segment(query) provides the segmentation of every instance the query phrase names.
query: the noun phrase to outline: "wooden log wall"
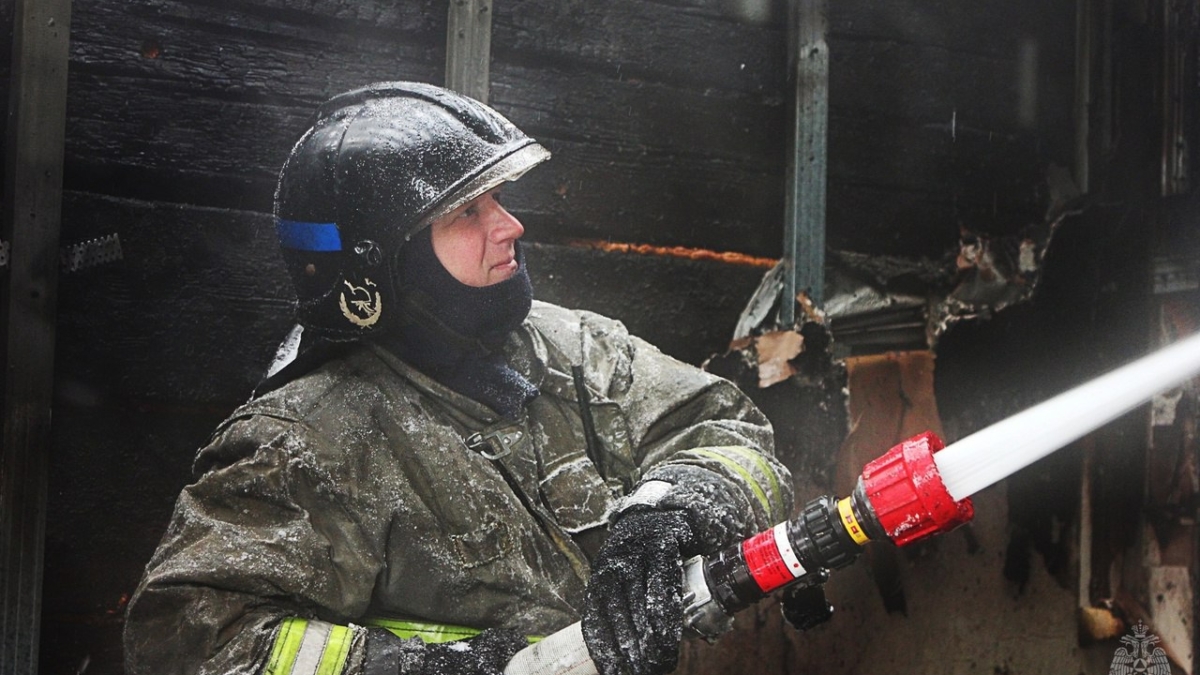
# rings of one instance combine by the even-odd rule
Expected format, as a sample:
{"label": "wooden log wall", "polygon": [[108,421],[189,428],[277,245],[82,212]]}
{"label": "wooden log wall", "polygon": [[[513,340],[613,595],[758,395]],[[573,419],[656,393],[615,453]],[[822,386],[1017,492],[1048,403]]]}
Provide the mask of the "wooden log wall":
{"label": "wooden log wall", "polygon": [[[447,6],[442,0],[94,0],[74,3],[68,108],[63,245],[115,233],[120,236],[123,260],[62,277],[42,658],[45,672],[120,673],[121,611],[162,531],[179,488],[190,480],[191,456],[217,422],[248,395],[290,319],[290,296],[269,217],[276,172],[317,105],[332,94],[380,79],[442,80]],[[726,0],[496,0],[494,22],[491,103],[551,149],[555,158],[508,190],[509,204],[527,225],[530,263],[539,297],[614,314],[671,354],[695,363],[721,350],[763,270],[712,262],[606,253],[569,245],[579,239],[684,246],[776,258],[781,248],[788,91],[785,13],[779,0],[740,3],[761,10],[753,22],[740,17]],[[1073,5],[1070,0],[900,0],[891,3],[845,0],[831,4],[831,80],[829,242],[832,248],[941,259],[955,248],[961,226],[1009,234],[1039,218],[1041,171],[1049,161],[1069,165]],[[831,453],[841,439],[829,433],[792,452]],[[1022,80],[1034,82],[1033,116],[1017,108]],[[783,423],[799,437],[807,426],[797,416]],[[836,401],[811,414],[834,420]]]}
{"label": "wooden log wall", "polygon": [[1043,218],[1046,206],[1044,171],[1051,162],[1069,168],[1072,155],[1073,2],[1007,3],[937,1],[918,3],[831,3],[829,246],[869,253],[936,258],[957,246],[960,227],[986,234],[1014,234]]}

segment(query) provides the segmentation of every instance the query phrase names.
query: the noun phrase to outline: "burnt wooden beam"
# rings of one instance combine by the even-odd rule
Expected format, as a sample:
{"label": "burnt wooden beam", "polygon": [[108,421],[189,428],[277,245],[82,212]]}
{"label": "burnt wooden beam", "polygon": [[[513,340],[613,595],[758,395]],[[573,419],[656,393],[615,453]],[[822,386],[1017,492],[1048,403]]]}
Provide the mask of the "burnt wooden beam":
{"label": "burnt wooden beam", "polygon": [[445,84],[449,89],[483,102],[488,103],[491,50],[492,0],[449,0]]}
{"label": "burnt wooden beam", "polygon": [[0,313],[5,328],[3,448],[0,452],[0,585],[2,589],[3,642],[0,648],[0,672],[16,675],[37,673],[45,517],[53,377],[62,177],[71,0],[17,0],[13,24],[13,49],[5,169],[5,198],[0,235],[10,243],[10,265]]}

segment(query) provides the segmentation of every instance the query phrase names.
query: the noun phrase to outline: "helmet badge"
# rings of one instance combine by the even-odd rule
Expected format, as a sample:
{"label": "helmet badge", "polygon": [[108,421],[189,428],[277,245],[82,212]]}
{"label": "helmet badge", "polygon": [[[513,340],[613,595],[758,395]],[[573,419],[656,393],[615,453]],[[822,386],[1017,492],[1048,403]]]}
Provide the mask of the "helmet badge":
{"label": "helmet badge", "polygon": [[353,324],[362,328],[370,327],[378,321],[381,314],[382,307],[381,296],[378,291],[375,283],[368,278],[364,278],[363,286],[356,286],[349,281],[343,280],[344,289],[339,296],[339,305],[344,316]]}

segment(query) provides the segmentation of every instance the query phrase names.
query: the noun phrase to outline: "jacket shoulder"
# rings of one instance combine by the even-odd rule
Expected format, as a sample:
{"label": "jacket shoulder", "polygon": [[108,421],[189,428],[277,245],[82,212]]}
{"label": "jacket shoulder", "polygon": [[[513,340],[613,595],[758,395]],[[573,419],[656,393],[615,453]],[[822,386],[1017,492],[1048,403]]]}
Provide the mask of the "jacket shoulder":
{"label": "jacket shoulder", "polygon": [[545,302],[535,301],[526,321],[525,325],[562,355],[573,361],[587,351],[587,341],[597,341],[599,345],[624,348],[630,343],[631,337],[626,327],[621,321],[587,310],[570,309]]}
{"label": "jacket shoulder", "polygon": [[327,360],[305,373],[243,404],[231,415],[230,420],[251,415],[268,415],[284,419],[301,420],[309,417],[348,398],[353,398],[359,402],[366,402],[379,395],[383,385],[381,378],[388,370],[368,348],[357,348]]}
{"label": "jacket shoulder", "polygon": [[614,387],[621,388],[631,376],[631,366],[636,342],[622,322],[591,311],[564,308],[550,303],[535,301],[525,324],[539,357],[549,367],[564,373],[570,373],[573,367],[581,367],[589,384],[596,392],[605,393]]}
{"label": "jacket shoulder", "polygon": [[360,423],[359,417],[366,416],[378,405],[386,405],[385,385],[380,380],[388,371],[368,349],[353,351],[327,361],[298,377],[239,406],[215,429],[208,443],[198,452],[193,469],[196,476],[214,467],[227,465],[255,452],[259,445],[275,436],[304,434],[306,429],[322,429],[324,434],[335,433],[338,426],[353,426]]}

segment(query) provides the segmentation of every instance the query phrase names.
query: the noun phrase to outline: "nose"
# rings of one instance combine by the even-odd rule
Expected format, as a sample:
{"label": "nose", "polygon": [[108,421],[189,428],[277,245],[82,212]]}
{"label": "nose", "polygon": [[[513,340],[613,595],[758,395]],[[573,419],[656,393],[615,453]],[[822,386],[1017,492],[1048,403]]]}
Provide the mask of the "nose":
{"label": "nose", "polygon": [[492,202],[488,235],[489,239],[494,243],[502,243],[518,239],[524,234],[524,228],[520,221],[497,202]]}

